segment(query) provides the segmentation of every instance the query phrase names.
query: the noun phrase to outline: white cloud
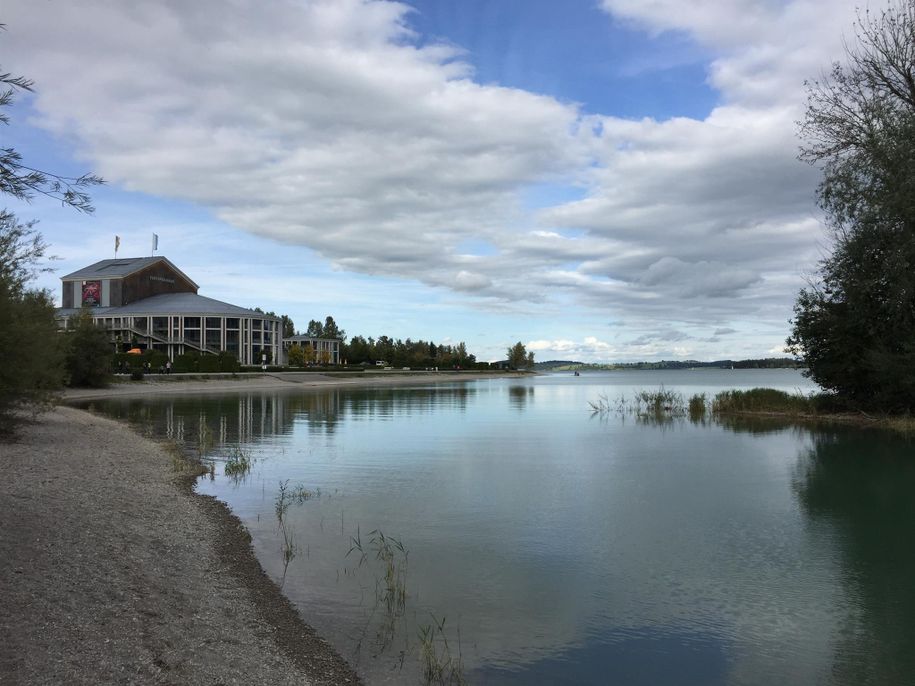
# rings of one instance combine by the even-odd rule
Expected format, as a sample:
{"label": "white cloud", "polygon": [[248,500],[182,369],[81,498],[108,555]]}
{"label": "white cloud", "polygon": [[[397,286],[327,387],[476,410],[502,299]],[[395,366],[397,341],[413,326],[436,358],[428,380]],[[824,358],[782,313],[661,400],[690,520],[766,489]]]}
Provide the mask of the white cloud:
{"label": "white cloud", "polygon": [[[821,235],[812,201],[817,172],[796,162],[795,123],[803,105],[803,83],[841,54],[841,39],[853,15],[853,3],[828,0],[708,0],[685,7],[680,0],[602,0],[604,10],[651,33],[679,32],[713,54],[707,78],[721,99],[705,119],[625,120],[522,90],[477,83],[459,48],[415,41],[407,4],[369,0],[285,0],[269,3],[200,1],[194,3],[98,0],[74,3],[11,0],[4,6],[3,67],[37,80],[36,123],[74,142],[96,171],[127,188],[198,203],[245,232],[311,248],[343,270],[413,279],[473,299],[482,307],[517,307],[521,302],[586,308],[628,322],[628,344],[535,340],[540,350],[606,357],[662,353],[674,339],[653,338],[668,321],[672,330],[721,329],[737,328],[744,335],[784,328],[801,276],[817,260]],[[584,197],[528,214],[522,200],[526,188],[541,183],[577,186]],[[471,240],[493,247],[486,255],[466,255],[461,247]]]}

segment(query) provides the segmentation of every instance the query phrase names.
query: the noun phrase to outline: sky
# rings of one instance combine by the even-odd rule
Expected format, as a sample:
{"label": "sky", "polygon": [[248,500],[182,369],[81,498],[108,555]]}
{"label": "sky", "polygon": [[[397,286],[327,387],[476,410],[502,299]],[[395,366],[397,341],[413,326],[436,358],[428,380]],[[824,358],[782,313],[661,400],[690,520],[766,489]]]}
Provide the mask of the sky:
{"label": "sky", "polygon": [[843,0],[273,0],[135,0],[5,0],[0,15],[0,69],[35,81],[35,94],[19,94],[0,135],[31,166],[63,174],[99,173],[107,183],[92,192],[96,213],[84,216],[49,199],[4,203],[23,220],[34,220],[56,259],[36,284],[60,295],[59,276],[114,255],[114,236],[121,236],[120,258],[150,255],[152,233],[159,235],[158,250],[199,284],[201,296],[290,315],[299,330],[330,314],[348,334],[465,343],[480,360],[503,359],[507,347],[520,340],[541,360],[615,361],[781,357],[795,298],[829,248],[829,236],[814,200],[820,171],[798,161],[797,121],[804,115],[804,79],[816,79],[844,55],[844,43],[853,39],[854,3]]}

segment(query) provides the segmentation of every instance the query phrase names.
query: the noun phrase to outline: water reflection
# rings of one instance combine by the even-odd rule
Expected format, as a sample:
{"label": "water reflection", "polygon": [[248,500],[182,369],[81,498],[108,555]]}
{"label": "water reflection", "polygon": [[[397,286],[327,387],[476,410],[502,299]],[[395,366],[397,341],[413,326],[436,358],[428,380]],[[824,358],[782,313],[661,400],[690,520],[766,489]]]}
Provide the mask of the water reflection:
{"label": "water reflection", "polygon": [[279,436],[292,434],[296,424],[303,424],[311,435],[332,435],[340,422],[349,419],[366,422],[450,411],[464,412],[474,389],[466,386],[443,386],[425,388],[363,390],[359,391],[333,389],[316,392],[297,393],[257,392],[203,396],[186,395],[156,398],[154,402],[141,398],[104,400],[81,403],[87,407],[130,422],[149,434],[175,441],[186,446],[196,446],[203,430],[212,435],[214,448],[259,442]]}
{"label": "water reflection", "polygon": [[517,411],[524,411],[526,407],[533,399],[535,389],[533,385],[519,384],[509,386],[508,390],[510,406]]}
{"label": "water reflection", "polygon": [[826,521],[838,531],[844,572],[843,581],[848,597],[855,600],[844,620],[833,673],[838,684],[912,684],[915,677],[915,549],[911,542],[915,525],[915,463],[912,443],[903,438],[875,431],[845,430],[816,435],[814,447],[801,459],[796,485],[797,495],[807,515],[814,521]]}

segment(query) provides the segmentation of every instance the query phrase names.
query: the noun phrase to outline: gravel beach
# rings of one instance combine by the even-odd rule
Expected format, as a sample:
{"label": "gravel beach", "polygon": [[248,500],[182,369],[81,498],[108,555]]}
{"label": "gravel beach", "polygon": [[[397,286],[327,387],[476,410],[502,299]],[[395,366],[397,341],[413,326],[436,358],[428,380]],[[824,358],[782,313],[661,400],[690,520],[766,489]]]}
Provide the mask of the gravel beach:
{"label": "gravel beach", "polygon": [[58,407],[23,429],[15,443],[0,443],[0,598],[0,684],[354,684],[360,682],[341,657],[307,625],[261,569],[252,552],[247,532],[223,504],[192,492],[190,479],[176,477],[165,449],[116,422],[68,407]]}

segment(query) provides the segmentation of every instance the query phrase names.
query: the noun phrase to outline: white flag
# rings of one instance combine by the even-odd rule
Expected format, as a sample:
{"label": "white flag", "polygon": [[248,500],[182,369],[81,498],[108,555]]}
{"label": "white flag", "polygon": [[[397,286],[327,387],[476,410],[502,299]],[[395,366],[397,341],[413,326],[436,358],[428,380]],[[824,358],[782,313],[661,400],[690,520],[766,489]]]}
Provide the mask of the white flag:
{"label": "white flag", "polygon": [[158,235],[154,233],[152,235],[152,248],[153,254],[158,248]]}

